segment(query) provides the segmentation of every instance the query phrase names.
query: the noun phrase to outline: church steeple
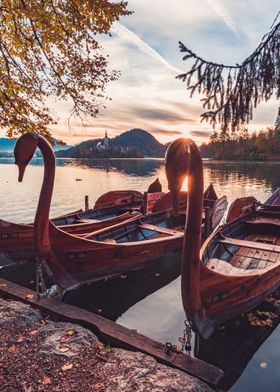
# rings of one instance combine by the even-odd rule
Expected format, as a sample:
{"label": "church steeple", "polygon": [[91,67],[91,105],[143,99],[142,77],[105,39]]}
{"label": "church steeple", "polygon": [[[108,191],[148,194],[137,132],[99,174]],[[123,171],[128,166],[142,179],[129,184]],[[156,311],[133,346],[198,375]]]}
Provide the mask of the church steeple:
{"label": "church steeple", "polygon": [[109,139],[107,134],[107,130],[105,130],[104,145],[106,150],[107,148],[108,150],[109,144]]}

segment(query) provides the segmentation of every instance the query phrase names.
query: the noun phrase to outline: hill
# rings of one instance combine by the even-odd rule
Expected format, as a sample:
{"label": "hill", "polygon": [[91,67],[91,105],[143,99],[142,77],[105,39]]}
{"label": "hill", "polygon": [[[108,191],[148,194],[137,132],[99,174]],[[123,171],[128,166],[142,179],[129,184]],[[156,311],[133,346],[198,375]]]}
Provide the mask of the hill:
{"label": "hill", "polygon": [[97,152],[98,144],[104,140],[102,139],[94,139],[83,142],[67,150],[57,152],[55,156],[62,157],[80,157],[84,158],[95,157],[120,157],[124,156],[131,157],[163,157],[165,152],[166,146],[160,143],[147,131],[140,129],[131,129],[113,138],[109,139],[109,151]]}

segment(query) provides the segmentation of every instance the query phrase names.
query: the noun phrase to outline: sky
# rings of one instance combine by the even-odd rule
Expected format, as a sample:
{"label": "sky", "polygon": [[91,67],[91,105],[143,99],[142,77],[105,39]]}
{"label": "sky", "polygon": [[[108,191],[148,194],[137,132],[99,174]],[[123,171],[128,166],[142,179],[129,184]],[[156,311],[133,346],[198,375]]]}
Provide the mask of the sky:
{"label": "sky", "polygon": [[[191,63],[183,62],[177,41],[181,41],[188,47],[205,59],[228,64],[241,63],[258,45],[262,37],[269,29],[279,9],[279,0],[128,0],[128,9],[134,11],[133,15],[123,18],[112,27],[112,37],[103,36],[99,39],[104,53],[109,55],[109,69],[119,69],[121,73],[119,80],[108,85],[106,93],[112,100],[105,103],[106,107],[97,118],[88,118],[82,123],[74,118],[68,126],[69,107],[66,103],[52,104],[52,109],[58,119],[58,125],[51,129],[55,137],[61,138],[69,144],[74,144],[93,138],[102,137],[106,129],[110,138],[133,128],[141,128],[150,132],[161,142],[165,143],[179,137],[190,137],[199,143],[207,141],[213,130],[207,122],[200,123],[200,115],[203,111],[199,96],[190,98],[182,81],[176,79],[176,75],[189,69]],[[257,130],[274,124],[279,104],[274,98],[262,104],[254,111],[254,118],[248,127],[252,130]]]}

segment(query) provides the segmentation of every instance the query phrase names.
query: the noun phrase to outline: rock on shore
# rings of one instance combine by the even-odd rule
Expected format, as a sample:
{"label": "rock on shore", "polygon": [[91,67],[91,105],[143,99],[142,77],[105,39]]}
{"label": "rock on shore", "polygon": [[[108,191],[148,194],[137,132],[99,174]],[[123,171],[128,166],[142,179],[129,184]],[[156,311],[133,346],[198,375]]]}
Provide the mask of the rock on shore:
{"label": "rock on shore", "polygon": [[211,388],[201,381],[182,372],[157,363],[154,359],[146,355],[119,349],[104,347],[91,331],[74,324],[51,321],[41,315],[39,311],[19,302],[0,300],[0,391],[13,392],[59,391],[68,392],[106,391],[111,392],[123,391],[156,392],[175,392],[179,391],[194,392],[212,392]]}

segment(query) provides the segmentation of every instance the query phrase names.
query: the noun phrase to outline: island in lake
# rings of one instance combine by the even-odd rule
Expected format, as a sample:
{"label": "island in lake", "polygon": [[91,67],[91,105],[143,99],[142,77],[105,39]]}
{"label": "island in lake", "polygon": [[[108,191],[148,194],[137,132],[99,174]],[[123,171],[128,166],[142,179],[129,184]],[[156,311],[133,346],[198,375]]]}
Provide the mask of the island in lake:
{"label": "island in lake", "polygon": [[56,152],[56,157],[83,158],[131,158],[154,157],[163,157],[166,149],[166,146],[157,141],[149,132],[141,129],[131,129],[113,138],[109,138],[106,131],[103,139],[94,139],[83,142],[66,150],[61,150]]}

